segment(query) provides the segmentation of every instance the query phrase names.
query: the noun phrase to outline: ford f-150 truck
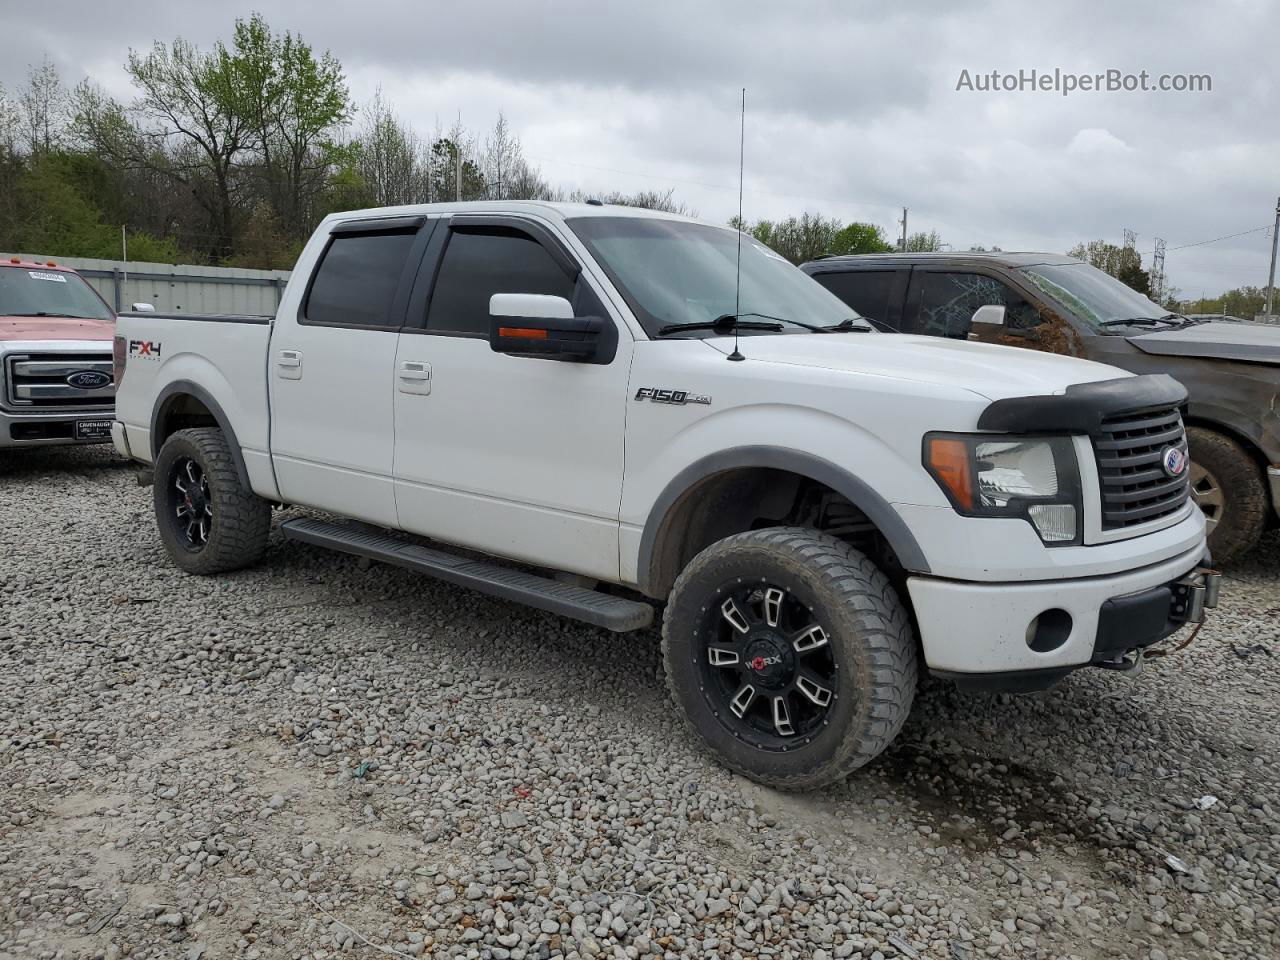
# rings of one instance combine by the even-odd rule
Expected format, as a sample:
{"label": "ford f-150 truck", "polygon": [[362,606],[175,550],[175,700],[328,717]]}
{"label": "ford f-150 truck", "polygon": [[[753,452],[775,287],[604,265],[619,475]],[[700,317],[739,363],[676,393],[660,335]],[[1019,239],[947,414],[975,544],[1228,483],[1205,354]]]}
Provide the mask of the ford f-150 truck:
{"label": "ford f-150 truck", "polygon": [[88,283],[74,271],[50,262],[39,263],[8,256],[0,261],[0,449],[61,444],[109,442],[113,415],[112,344],[114,312]]}
{"label": "ford f-150 truck", "polygon": [[256,563],[266,546],[273,505],[293,504],[350,520],[299,515],[280,524],[285,537],[419,570],[452,582],[620,631],[647,627],[664,601],[663,654],[671,694],[695,731],[732,768],[767,783],[799,789],[835,780],[876,756],[900,730],[913,700],[919,666],[973,688],[1037,690],[1088,664],[1132,671],[1147,649],[1215,604],[1219,578],[1207,566],[1204,518],[1188,498],[1183,388],[1167,376],[1137,376],[1097,363],[982,344],[878,334],[828,291],[765,247],[732,230],[651,211],[602,206],[513,202],[414,206],[330,215],[305,247],[274,318],[124,315],[119,323],[116,446],[151,478],[159,534],[173,562],[188,572],[211,575]]}

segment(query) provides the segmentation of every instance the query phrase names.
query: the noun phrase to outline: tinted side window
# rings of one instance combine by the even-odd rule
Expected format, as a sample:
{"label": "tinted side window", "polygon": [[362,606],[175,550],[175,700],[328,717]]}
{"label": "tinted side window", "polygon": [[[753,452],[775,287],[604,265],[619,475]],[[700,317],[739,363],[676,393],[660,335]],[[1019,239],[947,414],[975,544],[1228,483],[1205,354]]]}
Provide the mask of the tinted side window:
{"label": "tinted side window", "polygon": [[488,335],[490,297],[497,293],[525,293],[551,295],[572,299],[575,285],[541,245],[523,233],[510,229],[490,228],[483,231],[454,231],[449,239],[431,296],[427,319],[427,331]]}
{"label": "tinted side window", "polygon": [[1006,330],[1028,329],[1039,323],[1038,312],[1021,295],[998,279],[974,273],[915,272],[912,279],[913,291],[911,299],[917,306],[916,318],[911,333],[966,338],[970,332],[973,313],[982,305],[1002,305],[1006,307]]}
{"label": "tinted side window", "polygon": [[858,271],[843,273],[820,273],[813,278],[862,316],[886,323],[890,323],[889,306],[895,279],[895,272],[887,271]]}
{"label": "tinted side window", "polygon": [[362,326],[400,326],[400,318],[391,318],[390,311],[415,235],[413,231],[392,233],[350,234],[334,236],[320,262],[307,297],[304,313],[306,322],[321,324],[338,324]]}

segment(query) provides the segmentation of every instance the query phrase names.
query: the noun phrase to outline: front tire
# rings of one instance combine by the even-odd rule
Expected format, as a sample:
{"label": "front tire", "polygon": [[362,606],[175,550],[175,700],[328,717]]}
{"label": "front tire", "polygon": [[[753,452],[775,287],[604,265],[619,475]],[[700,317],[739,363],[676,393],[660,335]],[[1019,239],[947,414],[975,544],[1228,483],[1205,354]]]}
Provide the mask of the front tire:
{"label": "front tire", "polygon": [[1240,557],[1256,546],[1264,529],[1268,507],[1267,496],[1259,466],[1240,445],[1232,439],[1209,429],[1193,426],[1187,429],[1190,460],[1190,484],[1192,497],[1205,515],[1209,546],[1214,563],[1225,564]]}
{"label": "front tire", "polygon": [[254,565],[264,553],[270,528],[271,505],[254,494],[241,483],[231,450],[222,432],[214,427],[179,430],[165,440],[154,467],[153,501],[161,540],[174,563],[189,574],[208,575],[226,572]]}
{"label": "front tire", "polygon": [[917,652],[908,615],[890,582],[868,557],[838,539],[803,528],[773,528],[731,536],[703,550],[680,575],[669,599],[663,627],[663,652],[669,691],[698,737],[730,768],[758,782],[785,789],[804,790],[839,781],[883,751],[903,727],[917,688]]}

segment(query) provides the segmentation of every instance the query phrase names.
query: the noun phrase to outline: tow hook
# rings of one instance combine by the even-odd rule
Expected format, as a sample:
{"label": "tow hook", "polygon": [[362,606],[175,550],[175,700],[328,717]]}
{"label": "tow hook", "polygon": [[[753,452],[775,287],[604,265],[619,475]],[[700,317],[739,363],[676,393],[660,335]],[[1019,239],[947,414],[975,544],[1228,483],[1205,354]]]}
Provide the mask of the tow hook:
{"label": "tow hook", "polygon": [[1119,673],[1129,679],[1135,679],[1142,674],[1144,663],[1144,650],[1140,648],[1119,656],[1113,660],[1095,661],[1096,666]]}
{"label": "tow hook", "polygon": [[1214,569],[1200,567],[1172,584],[1173,596],[1172,619],[1191,624],[1201,624],[1204,620],[1204,610],[1216,607],[1218,603],[1221,581],[1221,573]]}

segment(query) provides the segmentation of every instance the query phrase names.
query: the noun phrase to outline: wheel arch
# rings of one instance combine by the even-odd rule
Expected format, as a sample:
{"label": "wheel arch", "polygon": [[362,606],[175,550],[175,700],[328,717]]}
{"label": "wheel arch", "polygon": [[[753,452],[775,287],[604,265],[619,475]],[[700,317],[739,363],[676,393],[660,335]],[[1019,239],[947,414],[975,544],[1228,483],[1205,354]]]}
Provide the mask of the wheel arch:
{"label": "wheel arch", "polygon": [[191,381],[179,380],[170,383],[160,392],[153,408],[150,433],[151,455],[154,463],[166,439],[178,430],[196,426],[215,426],[223,433],[232,455],[239,480],[246,489],[252,489],[242,451],[229,419],[220,405],[207,389]]}
{"label": "wheel arch", "polygon": [[[931,571],[924,551],[904,520],[880,493],[846,469],[811,454],[774,446],[754,445],[716,452],[685,467],[666,486],[651,507],[641,535],[637,566],[639,587],[647,596],[665,598],[680,571],[685,528],[697,515],[699,505],[704,505],[717,480],[744,471],[777,471],[799,482],[808,480],[838,494],[863,513],[889,545],[904,569],[918,574]],[[773,490],[761,490],[761,496],[768,497]],[[723,534],[743,532],[735,528]]]}

